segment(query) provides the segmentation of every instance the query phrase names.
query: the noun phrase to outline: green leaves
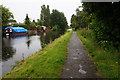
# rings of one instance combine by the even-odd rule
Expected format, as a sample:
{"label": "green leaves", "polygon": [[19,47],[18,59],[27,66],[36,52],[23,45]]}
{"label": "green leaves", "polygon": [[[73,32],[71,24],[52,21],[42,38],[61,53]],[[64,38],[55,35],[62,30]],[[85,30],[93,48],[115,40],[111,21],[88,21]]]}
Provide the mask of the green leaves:
{"label": "green leaves", "polygon": [[26,15],[25,22],[24,23],[28,26],[30,26],[30,20],[27,13]]}
{"label": "green leaves", "polygon": [[76,15],[73,14],[71,18],[71,27],[77,29],[81,27],[83,28],[88,27],[88,25],[90,22],[90,18],[87,12],[83,11],[80,11],[77,7],[76,11]]}
{"label": "green leaves", "polygon": [[83,11],[86,11],[90,15],[92,22],[89,26],[89,28],[93,29],[96,35],[96,37],[98,41],[98,42],[103,41],[108,41],[114,45],[114,47],[118,48],[120,45],[119,41],[120,39],[119,33],[120,29],[119,25],[120,25],[120,2],[116,3],[112,3],[108,2],[110,3],[83,3],[83,9],[84,7]]}
{"label": "green leaves", "polygon": [[65,15],[64,17],[64,13],[60,12],[57,10],[53,10],[51,14],[51,18],[50,16],[51,20],[51,28],[52,28],[56,25],[57,25],[57,29],[61,32],[64,33],[65,32],[68,25],[67,26],[67,21]]}
{"label": "green leaves", "polygon": [[42,9],[41,12],[40,17],[43,22],[43,25],[49,27],[50,25],[50,12],[49,5],[47,5],[47,7],[44,5],[42,5],[41,8]]}
{"label": "green leaves", "polygon": [[[4,26],[9,25],[7,24],[11,22],[11,21],[14,17],[12,13],[13,12],[10,12],[8,8],[6,8],[1,5],[0,4],[0,8],[2,9],[2,25]],[[0,11],[0,13],[1,13],[1,12]],[[1,20],[1,19],[0,18],[0,20]]]}

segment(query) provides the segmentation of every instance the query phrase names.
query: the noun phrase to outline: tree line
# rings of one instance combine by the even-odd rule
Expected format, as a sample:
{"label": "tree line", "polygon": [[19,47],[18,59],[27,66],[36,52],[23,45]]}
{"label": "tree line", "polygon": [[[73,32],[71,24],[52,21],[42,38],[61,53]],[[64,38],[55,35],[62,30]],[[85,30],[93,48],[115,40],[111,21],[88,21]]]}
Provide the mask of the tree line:
{"label": "tree line", "polygon": [[4,29],[4,26],[8,26],[10,22],[11,23],[14,23],[10,25],[17,26],[23,26],[24,28],[33,27],[39,27],[44,26],[48,27],[52,30],[54,31],[58,31],[62,33],[64,33],[68,27],[68,24],[65,16],[63,12],[59,12],[58,10],[54,9],[53,9],[51,14],[50,12],[49,5],[45,6],[46,5],[42,5],[41,8],[40,18],[35,21],[36,20],[31,21],[27,13],[26,16],[24,20],[24,23],[20,24],[17,23],[15,19],[14,21],[14,14],[13,16],[12,12],[10,12],[8,8],[6,8],[2,5],[1,4],[0,8],[2,8],[2,25]]}
{"label": "tree line", "polygon": [[73,14],[71,18],[71,27],[77,29],[75,30],[82,28],[88,28],[94,31],[96,38],[97,42],[101,44],[102,43],[108,44],[108,46],[111,45],[117,48],[119,48],[120,44],[120,34],[119,36],[120,32],[120,2],[106,2],[108,3],[103,2],[99,3],[95,2],[90,2],[92,3],[83,3],[82,5],[83,9],[81,12],[78,7],[76,10],[76,14]]}

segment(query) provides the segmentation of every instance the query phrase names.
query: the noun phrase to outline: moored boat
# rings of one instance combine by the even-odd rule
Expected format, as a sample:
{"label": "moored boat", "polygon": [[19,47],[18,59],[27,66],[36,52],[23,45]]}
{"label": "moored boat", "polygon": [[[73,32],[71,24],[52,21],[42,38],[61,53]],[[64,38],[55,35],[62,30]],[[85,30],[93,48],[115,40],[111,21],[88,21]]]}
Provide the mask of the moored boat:
{"label": "moored boat", "polygon": [[22,27],[14,27],[8,26],[10,27],[6,27],[4,31],[4,34],[8,36],[12,35],[17,36],[26,35],[26,34],[28,30]]}

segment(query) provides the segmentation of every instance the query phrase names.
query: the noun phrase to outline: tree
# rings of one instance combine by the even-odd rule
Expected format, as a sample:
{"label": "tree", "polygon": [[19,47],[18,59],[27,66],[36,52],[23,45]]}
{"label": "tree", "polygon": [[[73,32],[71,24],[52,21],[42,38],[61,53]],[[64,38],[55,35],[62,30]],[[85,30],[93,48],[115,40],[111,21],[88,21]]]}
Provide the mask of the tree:
{"label": "tree", "polygon": [[44,5],[42,5],[41,8],[42,9],[41,12],[40,17],[43,22],[43,25],[47,27],[51,26],[50,25],[50,12],[49,5],[47,5],[47,7]]}
{"label": "tree", "polygon": [[31,22],[30,25],[32,27],[36,27],[36,24],[33,22]]}
{"label": "tree", "polygon": [[25,22],[24,23],[28,26],[30,26],[30,20],[27,13],[26,15]]}
{"label": "tree", "polygon": [[43,26],[43,24],[44,24],[42,20],[38,20],[37,25]]}
{"label": "tree", "polygon": [[9,24],[13,19],[14,17],[12,13],[13,12],[10,12],[8,8],[6,8],[1,5],[0,4],[0,8],[2,9],[2,25],[5,26]]}
{"label": "tree", "polygon": [[120,39],[119,33],[120,31],[120,26],[119,28],[120,22],[120,2],[116,2],[112,3],[113,2],[103,3],[97,3],[93,2],[95,3],[83,3],[83,10],[89,13],[90,14],[92,14],[92,22],[90,28],[93,29],[96,35],[96,37],[98,41],[99,42],[106,41],[118,48],[120,45],[119,41]]}
{"label": "tree", "polygon": [[63,34],[65,32],[68,25],[67,26],[67,21],[65,15],[64,17],[64,13],[60,12],[57,10],[52,10],[51,17],[51,28],[53,28],[56,24],[58,26],[59,32],[60,30]]}
{"label": "tree", "polygon": [[90,19],[88,18],[90,18],[87,12],[83,11],[80,11],[77,7],[76,11],[76,15],[73,14],[71,18],[71,27],[74,28],[75,28],[75,30],[81,27],[82,28],[88,27],[89,22],[90,24]]}
{"label": "tree", "polygon": [[76,27],[76,15],[73,14],[71,17],[71,27],[74,28]]}

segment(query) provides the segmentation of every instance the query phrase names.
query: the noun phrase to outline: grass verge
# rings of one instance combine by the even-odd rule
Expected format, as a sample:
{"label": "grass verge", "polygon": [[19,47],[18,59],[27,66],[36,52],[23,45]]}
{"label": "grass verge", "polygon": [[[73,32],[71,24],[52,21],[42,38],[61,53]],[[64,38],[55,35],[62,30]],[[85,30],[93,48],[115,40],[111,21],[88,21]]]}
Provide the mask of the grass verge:
{"label": "grass verge", "polygon": [[65,59],[67,54],[67,46],[69,41],[72,34],[72,30],[71,32],[68,32],[57,39],[51,43],[47,45],[44,49],[38,52],[37,52],[33,55],[24,60],[23,60],[18,64],[17,68],[9,72],[4,75],[3,74],[3,78],[60,78],[62,69],[64,62]]}
{"label": "grass verge", "polygon": [[78,30],[76,31],[78,36],[85,46],[89,53],[91,57],[94,61],[98,69],[98,70],[104,78],[118,78],[118,60],[119,52],[111,47],[111,48],[110,50],[106,50],[100,47],[95,41],[95,37],[92,31],[93,30],[88,30],[82,29],[84,30]]}

